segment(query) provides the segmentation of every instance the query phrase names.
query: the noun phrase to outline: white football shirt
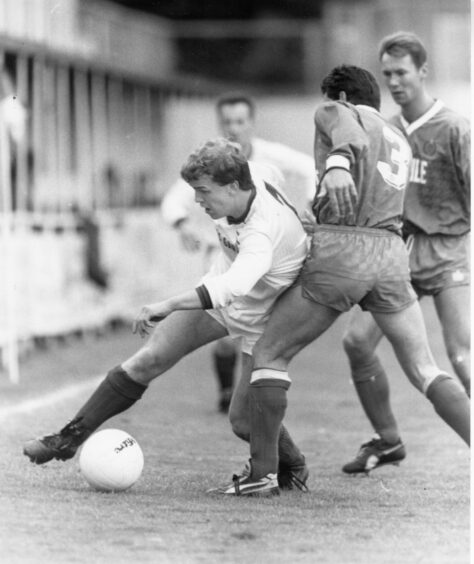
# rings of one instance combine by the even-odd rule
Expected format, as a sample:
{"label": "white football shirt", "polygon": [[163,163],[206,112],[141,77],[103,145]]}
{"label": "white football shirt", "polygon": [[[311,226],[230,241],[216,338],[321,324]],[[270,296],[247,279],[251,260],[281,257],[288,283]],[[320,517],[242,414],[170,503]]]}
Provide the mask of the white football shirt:
{"label": "white football shirt", "polygon": [[232,223],[226,217],[214,221],[220,245],[220,249],[209,271],[201,281],[209,302],[206,306],[210,311],[217,310],[222,314],[213,316],[226,325],[231,336],[245,336],[250,327],[253,336],[252,343],[263,331],[264,325],[278,296],[296,280],[308,250],[307,236],[294,209],[281,192],[252,172],[252,178],[256,189],[254,198],[244,219],[239,223]]}

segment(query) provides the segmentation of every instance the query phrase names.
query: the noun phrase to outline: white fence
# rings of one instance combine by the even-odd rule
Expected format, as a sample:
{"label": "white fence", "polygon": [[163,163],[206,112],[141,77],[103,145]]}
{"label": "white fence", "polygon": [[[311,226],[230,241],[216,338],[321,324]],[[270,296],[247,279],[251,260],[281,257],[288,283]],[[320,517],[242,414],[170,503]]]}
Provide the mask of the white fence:
{"label": "white fence", "polygon": [[109,281],[107,289],[99,288],[87,277],[87,238],[83,231],[78,232],[74,221],[65,222],[58,233],[58,225],[42,225],[40,231],[31,229],[31,225],[17,223],[14,236],[10,238],[8,252],[0,252],[0,271],[4,273],[7,267],[9,275],[0,277],[0,348],[6,347],[13,335],[18,343],[25,342],[33,338],[63,335],[81,330],[100,328],[111,320],[131,320],[141,305],[164,297],[198,282],[203,272],[203,258],[198,254],[184,254],[175,232],[161,221],[159,210],[138,209],[127,213],[105,212],[97,217],[100,228],[100,263]]}
{"label": "white fence", "polygon": [[[173,54],[166,24],[151,28],[145,18],[137,16],[127,22],[121,9],[108,7],[106,17],[100,3],[72,0],[0,0],[0,42],[11,87],[8,95],[20,99],[27,111],[26,136],[18,143],[2,141],[0,225],[2,231],[0,275],[0,349],[4,352],[5,344],[99,325],[112,318],[128,318],[141,304],[197,280],[201,272],[201,257],[182,253],[176,237],[159,218],[160,197],[177,176],[182,160],[198,144],[217,133],[212,97],[199,90],[199,82],[186,86],[172,78]],[[313,95],[257,97],[257,134],[312,154],[313,114],[319,95],[317,84]],[[450,16],[438,15],[433,28],[444,38],[456,32],[457,63],[450,67],[450,84],[432,84],[431,92],[462,113],[470,116],[470,85],[462,79],[466,60],[461,56],[468,24],[459,10]],[[326,42],[319,25],[309,22],[305,32],[308,77],[321,71],[322,51],[343,53],[340,42],[346,40],[347,53],[362,58],[363,50],[352,49],[355,35],[334,32],[338,25],[350,29],[356,24],[346,16],[354,12],[347,2],[328,3],[327,22],[333,22],[330,41]],[[111,285],[105,292],[89,281],[85,271],[86,237],[76,230],[80,214],[91,213],[98,217],[103,264]],[[436,52],[435,63],[445,70],[448,53]],[[385,97],[383,111],[389,113],[396,107]],[[380,11],[371,11],[370,23],[380,15],[381,4],[376,3]],[[395,17],[386,18],[386,23],[401,23]],[[181,31],[199,34],[188,26]]]}

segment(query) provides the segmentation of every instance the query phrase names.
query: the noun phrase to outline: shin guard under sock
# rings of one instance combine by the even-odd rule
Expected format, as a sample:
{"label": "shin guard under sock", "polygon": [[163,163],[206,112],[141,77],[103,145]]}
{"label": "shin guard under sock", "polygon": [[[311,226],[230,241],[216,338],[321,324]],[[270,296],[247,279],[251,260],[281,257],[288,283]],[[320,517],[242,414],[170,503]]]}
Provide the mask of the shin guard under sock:
{"label": "shin guard under sock", "polygon": [[131,379],[125,371],[119,366],[109,371],[106,377],[76,415],[75,419],[80,419],[80,423],[87,431],[88,435],[95,431],[100,425],[110,418],[130,408],[137,400],[141,398],[147,387]]}
{"label": "shin guard under sock", "polygon": [[290,385],[288,381],[278,379],[264,378],[251,383],[249,387],[250,419],[250,450],[252,466],[252,478],[258,479],[270,473],[278,473],[278,445],[282,420],[285,414],[287,403],[286,392]]}
{"label": "shin guard under sock", "polygon": [[436,413],[470,446],[470,401],[466,393],[454,379],[447,375],[438,375],[427,388],[426,395],[433,405]]}

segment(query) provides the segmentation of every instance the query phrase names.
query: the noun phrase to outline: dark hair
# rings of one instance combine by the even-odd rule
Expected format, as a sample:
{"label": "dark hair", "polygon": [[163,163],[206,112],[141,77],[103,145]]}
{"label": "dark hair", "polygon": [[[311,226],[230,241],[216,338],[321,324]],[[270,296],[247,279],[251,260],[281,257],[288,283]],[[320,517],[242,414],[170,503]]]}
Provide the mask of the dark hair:
{"label": "dark hair", "polygon": [[381,43],[379,49],[379,58],[380,60],[385,53],[397,57],[404,57],[402,56],[410,55],[416,67],[419,68],[427,62],[427,52],[422,42],[418,36],[411,32],[399,31],[384,38]]}
{"label": "dark hair", "polygon": [[222,186],[238,180],[239,186],[242,190],[248,190],[252,188],[253,184],[251,178],[248,162],[239,145],[224,138],[217,138],[208,141],[191,154],[181,169],[181,177],[188,183],[199,180],[204,175],[209,176],[213,181]]}
{"label": "dark hair", "polygon": [[251,97],[244,93],[240,92],[228,92],[223,94],[217,99],[216,104],[216,108],[219,113],[223,105],[234,105],[242,103],[248,106],[250,115],[253,118],[255,114],[255,103]]}
{"label": "dark hair", "polygon": [[321,89],[322,93],[327,95],[331,100],[338,100],[341,91],[345,92],[347,97],[347,101],[353,104],[363,104],[373,107],[378,110],[380,109],[381,101],[380,89],[373,75],[368,71],[360,67],[349,65],[341,65],[333,69],[323,80],[321,84]]}

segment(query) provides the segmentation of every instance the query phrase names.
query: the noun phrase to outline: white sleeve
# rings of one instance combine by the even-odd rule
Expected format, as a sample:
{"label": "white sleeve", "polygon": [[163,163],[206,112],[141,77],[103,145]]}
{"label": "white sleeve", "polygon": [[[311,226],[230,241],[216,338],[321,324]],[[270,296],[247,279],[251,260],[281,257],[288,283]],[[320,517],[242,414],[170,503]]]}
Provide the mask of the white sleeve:
{"label": "white sleeve", "polygon": [[314,159],[311,156],[291,148],[284,145],[279,145],[279,149],[277,154],[281,160],[281,168],[285,171],[297,173],[303,176],[310,177],[314,177],[315,171]]}
{"label": "white sleeve", "polygon": [[161,214],[166,223],[171,226],[174,226],[178,221],[189,218],[194,204],[194,191],[184,180],[180,178],[172,185],[166,193],[161,203]]}
{"label": "white sleeve", "polygon": [[275,164],[267,163],[264,164],[259,162],[249,161],[249,166],[251,173],[252,177],[256,176],[261,177],[263,181],[270,183],[274,187],[282,190],[284,185],[284,178],[283,174],[280,170]]}
{"label": "white sleeve", "polygon": [[224,307],[233,301],[237,296],[246,296],[264,274],[270,270],[273,259],[273,247],[270,238],[261,232],[253,231],[247,234],[241,239],[239,253],[228,270],[219,276],[205,278],[203,284],[207,290],[211,301],[214,308]]}
{"label": "white sleeve", "polygon": [[275,143],[272,155],[275,164],[283,173],[286,176],[296,175],[300,177],[304,185],[302,190],[311,200],[315,192],[317,174],[313,157],[304,153],[279,143]]}

